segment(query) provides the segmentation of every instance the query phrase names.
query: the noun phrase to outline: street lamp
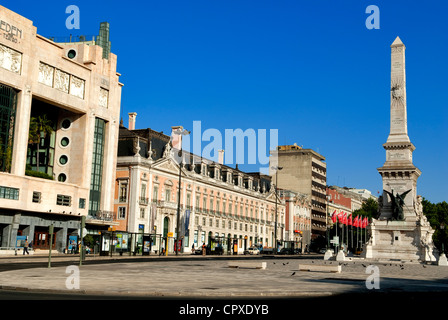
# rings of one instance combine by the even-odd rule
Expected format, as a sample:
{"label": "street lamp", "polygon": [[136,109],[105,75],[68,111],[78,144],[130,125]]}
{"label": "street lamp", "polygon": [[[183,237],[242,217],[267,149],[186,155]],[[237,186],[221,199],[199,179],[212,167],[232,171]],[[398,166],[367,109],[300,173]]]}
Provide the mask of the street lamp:
{"label": "street lamp", "polygon": [[444,244],[445,236],[444,234],[445,224],[442,222],[440,226],[441,231],[442,245],[441,250],[442,248],[442,254],[443,254],[445,250],[444,249]]}
{"label": "street lamp", "polygon": [[276,194],[275,201],[275,220],[274,239],[275,245],[274,254],[277,253],[278,248],[277,247],[277,228],[278,210],[278,186],[277,188],[278,182],[278,171],[282,170],[283,168],[284,167],[276,166],[272,166],[274,167],[270,167],[274,170],[276,170],[276,174],[275,193]]}
{"label": "street lamp", "polygon": [[180,207],[181,185],[181,175],[183,162],[182,147],[182,136],[185,135],[189,135],[190,133],[188,130],[179,128],[176,132],[175,130],[174,133],[181,136],[180,142],[179,157],[180,155],[179,170],[179,176],[178,195],[177,216],[176,229],[176,233],[175,246],[176,250],[175,254],[178,255],[178,251],[180,250],[179,241],[180,232],[179,234]]}

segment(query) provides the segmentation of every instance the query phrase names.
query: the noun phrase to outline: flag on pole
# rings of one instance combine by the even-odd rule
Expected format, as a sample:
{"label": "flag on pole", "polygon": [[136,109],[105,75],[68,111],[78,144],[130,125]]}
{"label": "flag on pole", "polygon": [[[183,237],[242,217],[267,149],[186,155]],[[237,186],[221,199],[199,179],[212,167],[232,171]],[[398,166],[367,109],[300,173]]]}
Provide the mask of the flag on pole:
{"label": "flag on pole", "polygon": [[355,219],[354,218],[353,226],[358,227],[359,227],[359,218],[357,215]]}
{"label": "flag on pole", "polygon": [[344,213],[343,216],[343,224],[347,225],[348,223],[347,217],[347,213]]}
{"label": "flag on pole", "polygon": [[339,212],[338,215],[338,222],[342,224],[343,222],[343,216],[342,212]]}
{"label": "flag on pole", "polygon": [[348,218],[348,225],[352,226],[353,221],[352,220],[352,214],[350,214]]}
{"label": "flag on pole", "polygon": [[336,223],[337,218],[336,211],[336,209],[333,213],[331,218],[333,223]]}
{"label": "flag on pole", "polygon": [[365,217],[362,222],[362,228],[366,228],[368,224],[368,219],[369,218]]}

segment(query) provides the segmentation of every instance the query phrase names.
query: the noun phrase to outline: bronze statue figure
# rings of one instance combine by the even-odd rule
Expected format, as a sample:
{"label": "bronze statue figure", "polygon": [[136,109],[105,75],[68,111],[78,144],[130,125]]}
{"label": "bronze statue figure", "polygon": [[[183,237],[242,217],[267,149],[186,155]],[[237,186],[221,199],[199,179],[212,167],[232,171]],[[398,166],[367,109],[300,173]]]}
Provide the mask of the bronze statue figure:
{"label": "bronze statue figure", "polygon": [[412,189],[409,190],[401,194],[397,192],[395,196],[394,197],[393,192],[390,192],[386,190],[383,190],[390,196],[392,204],[392,220],[400,221],[404,220],[403,208],[404,204],[404,200],[406,196]]}

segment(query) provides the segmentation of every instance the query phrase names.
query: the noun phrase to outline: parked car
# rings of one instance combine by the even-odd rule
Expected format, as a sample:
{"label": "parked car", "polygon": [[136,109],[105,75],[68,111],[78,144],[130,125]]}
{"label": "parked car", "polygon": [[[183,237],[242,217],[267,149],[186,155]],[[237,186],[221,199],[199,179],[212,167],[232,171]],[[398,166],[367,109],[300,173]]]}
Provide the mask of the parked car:
{"label": "parked car", "polygon": [[298,251],[291,248],[282,248],[279,253],[280,255],[284,254],[285,255],[290,255],[298,253]]}
{"label": "parked car", "polygon": [[244,254],[256,255],[260,254],[260,250],[256,247],[249,247],[248,249],[244,251]]}
{"label": "parked car", "polygon": [[[206,248],[206,255],[223,255],[224,251],[222,246],[219,245],[214,247],[214,251],[213,249],[212,251],[210,245],[207,245]],[[195,250],[195,255],[202,255],[202,247],[199,248]]]}

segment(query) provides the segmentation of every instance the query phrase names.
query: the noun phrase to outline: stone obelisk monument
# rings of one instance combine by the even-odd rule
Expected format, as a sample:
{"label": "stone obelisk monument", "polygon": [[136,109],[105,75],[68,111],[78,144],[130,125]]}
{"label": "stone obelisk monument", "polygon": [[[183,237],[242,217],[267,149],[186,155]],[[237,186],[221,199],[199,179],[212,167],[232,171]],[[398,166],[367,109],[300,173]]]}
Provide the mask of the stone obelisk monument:
{"label": "stone obelisk monument", "polygon": [[421,171],[413,165],[412,155],[415,148],[408,137],[407,122],[406,75],[405,62],[405,47],[398,36],[391,46],[391,77],[390,106],[390,132],[386,142],[383,146],[386,151],[386,160],[382,167],[377,169],[382,177],[383,185],[383,193],[379,200],[380,212],[378,219],[374,219],[370,227],[372,237],[366,247],[365,258],[384,259],[394,259],[406,261],[434,261],[432,237],[434,231],[430,226],[422,212],[421,196],[417,196],[417,179],[421,175]]}

